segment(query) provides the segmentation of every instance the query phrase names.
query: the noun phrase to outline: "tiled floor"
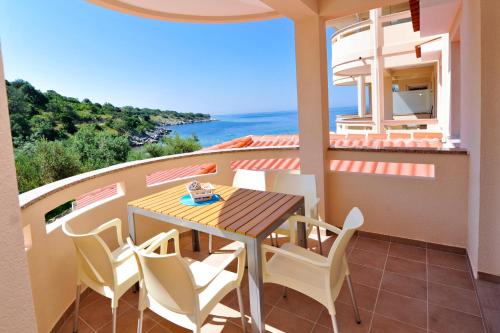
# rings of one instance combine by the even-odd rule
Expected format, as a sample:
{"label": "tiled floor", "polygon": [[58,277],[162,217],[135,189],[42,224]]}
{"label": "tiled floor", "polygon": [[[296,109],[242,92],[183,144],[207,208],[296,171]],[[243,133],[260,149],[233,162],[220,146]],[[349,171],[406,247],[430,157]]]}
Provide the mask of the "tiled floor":
{"label": "tiled floor", "polygon": [[[486,332],[474,284],[465,256],[414,246],[368,238],[361,236],[353,238],[348,249],[348,259],[362,318],[362,324],[356,324],[348,291],[345,285],[335,304],[341,333],[381,332],[386,333],[406,332],[413,333],[475,333]],[[291,289],[287,298],[282,298],[282,286],[267,284],[264,293],[266,329],[270,332],[332,332],[329,314],[321,304]],[[107,332],[111,330],[111,313],[109,300],[92,292],[82,300],[80,316],[80,332]],[[203,327],[203,332],[242,332],[235,291],[218,305]],[[118,316],[118,332],[135,332],[137,320],[137,294],[130,290],[120,301]],[[498,332],[500,313],[500,288],[496,285],[480,282],[478,291],[487,297],[482,308],[495,319],[488,323],[491,332]],[[145,318],[143,332],[157,333],[188,332],[147,311]],[[202,237],[202,248],[206,250],[195,254],[190,249],[190,237],[182,237],[181,246],[183,254],[201,260],[207,257],[206,237]],[[243,289],[245,308],[248,315],[248,286],[245,277]],[[63,325],[61,332],[71,332],[72,316]],[[323,246],[326,253],[331,246],[333,238],[325,239]],[[219,239],[214,243],[219,246],[225,243]],[[318,244],[313,240],[309,241],[312,246]]]}

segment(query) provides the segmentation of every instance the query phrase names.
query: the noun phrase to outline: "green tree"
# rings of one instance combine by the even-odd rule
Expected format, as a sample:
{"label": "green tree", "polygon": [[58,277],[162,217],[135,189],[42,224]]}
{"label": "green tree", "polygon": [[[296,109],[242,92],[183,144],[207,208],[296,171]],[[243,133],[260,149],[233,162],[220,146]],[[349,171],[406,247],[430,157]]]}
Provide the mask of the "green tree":
{"label": "green tree", "polygon": [[7,90],[8,92],[8,105],[10,114],[12,137],[20,139],[25,140],[31,136],[31,130],[29,120],[33,113],[33,107],[24,97],[21,91],[15,88],[15,86],[10,85]]}
{"label": "green tree", "polygon": [[50,116],[42,115],[37,115],[30,119],[29,123],[31,127],[32,134],[32,138],[37,139],[44,138],[51,141],[55,140],[59,138],[60,134],[55,128],[55,123]]}
{"label": "green tree", "polygon": [[73,150],[80,155],[80,159],[85,170],[93,170],[105,167],[126,161],[130,150],[127,137],[123,136],[106,131],[98,131],[93,125],[85,125],[80,128],[70,140],[70,144]]}

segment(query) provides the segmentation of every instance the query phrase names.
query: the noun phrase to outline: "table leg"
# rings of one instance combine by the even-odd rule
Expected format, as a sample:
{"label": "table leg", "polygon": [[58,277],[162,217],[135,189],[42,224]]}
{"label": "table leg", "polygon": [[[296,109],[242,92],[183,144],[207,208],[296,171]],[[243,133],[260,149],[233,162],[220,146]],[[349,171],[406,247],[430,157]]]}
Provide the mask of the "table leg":
{"label": "table leg", "polygon": [[134,218],[134,214],[132,209],[130,208],[128,208],[128,225],[129,233],[130,237],[134,243],[136,242],[135,223]]}
{"label": "table leg", "polygon": [[193,251],[199,252],[200,250],[200,240],[199,231],[195,230],[192,230],[192,247]]}
{"label": "table leg", "polygon": [[265,328],[264,319],[263,289],[262,270],[262,259],[261,242],[257,239],[251,239],[247,244],[248,272],[249,293],[250,301],[250,307],[252,323],[252,333],[263,333]]}
{"label": "table leg", "polygon": [[[298,222],[296,228],[297,226],[297,239],[298,245],[302,247],[307,248],[307,239],[306,224],[302,222]],[[303,205],[298,211],[299,216],[300,215],[304,215],[305,208]]]}

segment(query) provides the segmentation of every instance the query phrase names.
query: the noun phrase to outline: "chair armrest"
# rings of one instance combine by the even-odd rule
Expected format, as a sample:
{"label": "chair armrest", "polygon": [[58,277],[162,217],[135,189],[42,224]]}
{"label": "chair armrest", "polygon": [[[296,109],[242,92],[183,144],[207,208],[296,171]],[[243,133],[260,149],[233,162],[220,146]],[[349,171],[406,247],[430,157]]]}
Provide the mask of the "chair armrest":
{"label": "chair armrest", "polygon": [[308,217],[297,215],[293,215],[295,216],[291,216],[288,220],[290,222],[290,226],[294,228],[296,223],[298,222],[302,222],[308,224],[321,227],[326,229],[336,234],[340,234],[342,231],[341,229],[334,226],[318,220]]}
{"label": "chair armrest", "polygon": [[[175,253],[180,255],[179,238],[179,233],[177,229],[173,229],[168,232],[160,234],[153,238],[149,244],[145,245],[144,249],[148,254],[153,252],[160,247],[160,254],[162,255],[167,253],[168,243],[169,239],[174,239],[174,243]],[[148,241],[144,242],[147,243]]]}
{"label": "chair armrest", "polygon": [[217,267],[217,269],[209,279],[204,283],[200,285],[196,285],[196,290],[204,289],[230,264],[237,258],[238,260],[238,271],[237,269],[238,280],[239,282],[243,278],[245,261],[246,251],[244,246],[242,246],[236,250],[226,259]]}
{"label": "chair armrest", "polygon": [[118,217],[114,219],[109,221],[103,224],[92,230],[89,234],[99,234],[113,227],[117,228],[116,229],[117,243],[118,241],[119,246],[123,246],[123,239],[122,234],[121,221]]}
{"label": "chair armrest", "polygon": [[288,258],[298,262],[307,264],[315,267],[322,268],[329,268],[330,266],[328,263],[314,260],[309,258],[304,257],[295,253],[284,250],[280,248],[275,247],[265,244],[260,247],[262,248],[264,261],[267,262],[266,257],[266,253],[272,253],[284,256]]}

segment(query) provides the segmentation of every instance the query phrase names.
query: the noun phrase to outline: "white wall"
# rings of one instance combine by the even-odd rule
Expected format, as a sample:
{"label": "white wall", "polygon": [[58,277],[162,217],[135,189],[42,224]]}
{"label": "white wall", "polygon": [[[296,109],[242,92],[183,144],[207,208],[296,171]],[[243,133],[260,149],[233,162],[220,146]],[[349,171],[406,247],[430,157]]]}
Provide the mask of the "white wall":
{"label": "white wall", "polygon": [[0,209],[1,215],[0,222],[1,226],[0,249],[1,262],[0,267],[0,294],[2,298],[0,305],[0,332],[36,332],[36,325],[26,254],[24,250],[24,243],[21,225],[17,183],[14,162],[6,91],[1,53],[0,56],[0,190]]}
{"label": "white wall", "polygon": [[469,176],[469,186],[468,191],[469,195],[468,206],[468,245],[467,247],[474,271],[478,269],[479,255],[479,223],[480,197],[480,187],[481,113],[481,44],[480,34],[481,32],[480,19],[480,8],[479,1],[475,0],[463,0],[462,17],[460,27],[461,40],[460,45],[461,64],[460,73],[461,71],[462,83],[460,96],[461,104],[461,133],[462,145],[468,149],[470,153]]}

